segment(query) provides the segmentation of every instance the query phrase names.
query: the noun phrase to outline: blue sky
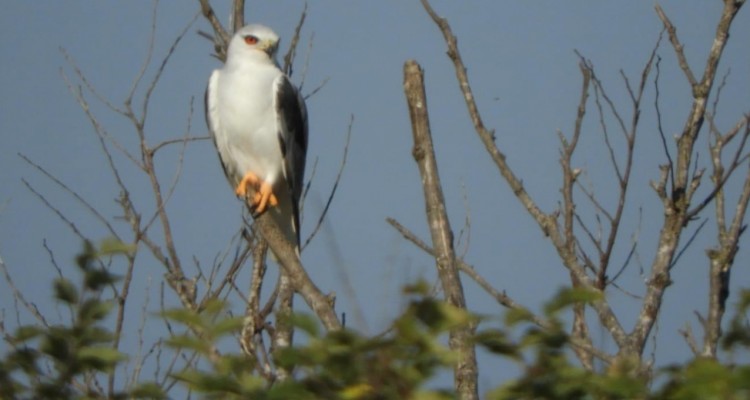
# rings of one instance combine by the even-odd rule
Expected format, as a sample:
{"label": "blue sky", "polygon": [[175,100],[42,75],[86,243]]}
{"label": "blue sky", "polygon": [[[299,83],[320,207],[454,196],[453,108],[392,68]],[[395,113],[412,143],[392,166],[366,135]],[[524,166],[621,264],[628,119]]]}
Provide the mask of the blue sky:
{"label": "blue sky", "polygon": [[[303,262],[321,288],[339,293],[337,306],[357,328],[373,332],[383,329],[403,304],[399,287],[418,278],[434,279],[433,262],[386,225],[385,217],[393,217],[427,240],[419,175],[411,156],[411,134],[402,88],[403,61],[414,57],[425,69],[429,109],[442,181],[459,252],[489,280],[523,304],[536,307],[567,282],[567,274],[548,243],[500,177],[472,129],[440,33],[416,1],[311,2],[293,78],[298,83],[304,70],[303,94],[327,83],[307,101],[310,115],[309,172],[317,161],[315,180],[305,206],[303,238],[311,231],[335,178],[341,158],[350,116],[354,116],[349,158],[325,227],[303,254]],[[18,156],[19,152],[55,174],[108,217],[118,216],[117,191],[88,120],[66,86],[63,73],[76,84],[75,73],[60,51],[67,52],[101,96],[121,106],[142,66],[148,48],[152,10],[152,2],[9,1],[0,15],[0,60],[2,64],[0,104],[0,254],[19,287],[47,312],[56,313],[49,301],[50,280],[55,276],[45,242],[59,265],[68,268],[81,240],[21,182],[25,179],[77,225],[86,237],[98,240],[107,232],[75,201]],[[591,60],[613,99],[631,116],[619,69],[636,82],[662,27],[650,2],[534,2],[488,1],[466,2],[434,1],[435,10],[449,19],[459,44],[485,124],[497,130],[497,142],[540,206],[550,213],[558,204],[560,183],[557,130],[571,134],[581,81],[575,49]],[[182,258],[210,265],[240,227],[240,205],[227,185],[211,142],[191,142],[185,153],[182,175],[168,206]],[[211,28],[199,17],[179,45],[153,95],[146,131],[151,144],[190,135],[206,135],[201,99],[209,73],[220,64],[210,56],[212,45],[195,32]],[[634,295],[642,292],[661,218],[661,204],[647,183],[658,176],[657,166],[664,162],[652,111],[653,91],[651,82],[637,146],[636,166],[626,224],[617,256],[622,260],[634,234],[640,239],[639,260],[645,272],[635,265],[624,274],[619,284]],[[715,229],[708,224],[676,269],[657,340],[658,363],[686,359],[689,350],[676,331],[688,322],[699,332],[693,310],[705,311],[707,264],[704,254]],[[750,106],[750,54],[745,47],[750,35],[750,12],[743,9],[736,19],[719,73],[731,70],[718,117],[719,128],[728,129]],[[661,4],[676,26],[692,68],[701,74],[720,10],[720,2],[665,1]],[[591,102],[580,150],[574,159],[598,194],[612,205],[612,174]],[[680,131],[689,107],[689,87],[676,63],[673,51],[665,39],[660,49],[663,108],[667,136]],[[199,10],[197,2],[163,2],[158,5],[154,57],[145,74],[150,80],[172,42]],[[270,25],[282,38],[282,51],[286,49],[303,5],[301,1],[249,2],[247,21]],[[129,122],[87,96],[100,123],[127,148],[137,144]],[[138,265],[139,292],[155,298],[164,270],[147,256]],[[147,182],[124,158],[118,157],[124,176],[145,213],[152,209]],[[470,308],[486,315],[501,315],[502,310],[474,284],[465,283]],[[640,302],[611,288],[614,306],[629,327]],[[169,183],[177,168],[179,147],[173,146],[156,159],[163,180]],[[746,244],[735,259],[734,288],[750,284]],[[0,306],[11,321],[12,298],[4,283],[0,285]],[[499,383],[494,373],[485,372],[480,379],[484,390]],[[227,1],[216,2],[219,17],[228,16]],[[701,162],[707,160],[706,137],[699,141]],[[468,218],[470,236],[458,235]],[[356,298],[347,295],[346,280],[355,290]],[[365,323],[355,317],[360,307]],[[141,306],[131,306],[137,316]]]}

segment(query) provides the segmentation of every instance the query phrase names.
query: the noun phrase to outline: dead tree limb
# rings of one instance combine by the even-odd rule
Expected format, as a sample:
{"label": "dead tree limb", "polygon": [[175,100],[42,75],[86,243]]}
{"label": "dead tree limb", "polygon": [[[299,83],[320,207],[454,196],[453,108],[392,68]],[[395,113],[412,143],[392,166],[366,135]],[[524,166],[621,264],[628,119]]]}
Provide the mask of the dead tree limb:
{"label": "dead tree limb", "polygon": [[[581,285],[589,290],[600,291],[595,286],[593,281],[586,273],[584,265],[580,263],[577,254],[569,251],[555,215],[543,212],[525,188],[521,180],[507,163],[505,154],[496,146],[494,130],[487,129],[484,125],[473,94],[466,69],[458,49],[457,39],[453,34],[447,20],[437,15],[427,0],[420,0],[426,11],[440,30],[444,38],[448,49],[447,53],[454,65],[457,80],[475,130],[500,173],[515,195],[543,232],[551,241],[564,265]],[[625,346],[627,341],[627,334],[603,295],[600,300],[595,301],[592,305],[598,316],[601,323],[610,333],[617,346]]]}
{"label": "dead tree limb", "polygon": [[694,153],[694,145],[705,119],[709,95],[714,84],[718,65],[729,37],[729,31],[732,21],[744,2],[731,0],[725,0],[723,9],[706,63],[706,67],[700,82],[696,80],[686,63],[683,49],[676,34],[676,30],[660,6],[656,5],[656,11],[668,33],[679,62],[692,88],[693,103],[682,132],[677,139],[677,154],[671,186],[671,191],[666,190],[669,176],[663,172],[659,182],[656,186],[664,207],[664,221],[660,233],[655,257],[652,263],[651,270],[643,303],[637,322],[628,340],[628,347],[621,350],[634,354],[640,354],[656,321],[666,288],[671,284],[671,271],[681,235],[689,221],[689,209],[693,195],[700,184],[701,173],[690,174]]}
{"label": "dead tree limb", "polygon": [[[453,244],[453,235],[447,214],[431,137],[422,69],[415,60],[408,60],[404,66],[404,89],[410,116],[414,141],[413,155],[422,177],[427,218],[435,251],[436,266],[446,301],[453,306],[465,311],[466,305],[460,275],[458,271]],[[452,329],[449,335],[449,347],[457,353],[458,358],[454,371],[454,386],[459,399],[478,399],[477,377],[478,373],[475,350],[472,340],[476,325],[471,325]]]}

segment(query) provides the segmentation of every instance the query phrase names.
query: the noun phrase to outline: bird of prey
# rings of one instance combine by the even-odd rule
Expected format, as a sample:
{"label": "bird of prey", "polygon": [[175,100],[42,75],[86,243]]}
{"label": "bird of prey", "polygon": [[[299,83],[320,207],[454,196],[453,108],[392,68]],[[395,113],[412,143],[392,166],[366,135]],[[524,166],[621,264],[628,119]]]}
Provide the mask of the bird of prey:
{"label": "bird of prey", "polygon": [[236,32],[229,43],[225,65],[214,71],[210,77],[205,98],[206,120],[226,176],[237,196],[246,200],[254,216],[269,212],[299,254],[299,203],[303,184],[308,134],[307,113],[305,103],[298,90],[280,69],[276,60],[279,36],[266,26],[254,24],[245,26]]}

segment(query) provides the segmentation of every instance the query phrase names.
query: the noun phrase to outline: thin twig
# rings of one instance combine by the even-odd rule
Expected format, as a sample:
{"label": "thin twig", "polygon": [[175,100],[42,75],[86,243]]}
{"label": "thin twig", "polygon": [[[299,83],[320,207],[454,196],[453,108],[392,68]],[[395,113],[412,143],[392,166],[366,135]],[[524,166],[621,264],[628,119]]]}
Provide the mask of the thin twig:
{"label": "thin twig", "polygon": [[342,177],[343,172],[346,165],[354,120],[354,116],[351,115],[346,137],[342,158],[334,183],[322,212],[321,213],[312,232],[301,247],[303,251],[316,235],[319,230],[320,229],[325,218],[335,195]]}
{"label": "thin twig", "polygon": [[297,47],[300,37],[300,33],[306,18],[307,12],[307,2],[305,2],[304,7],[299,20],[295,28],[294,34],[291,39],[290,46],[286,54],[283,59],[284,61],[283,70],[286,75],[291,77],[293,73],[293,65]]}
{"label": "thin twig", "polygon": [[[547,214],[542,211],[524,187],[523,183],[507,163],[505,154],[499,150],[495,143],[494,131],[487,129],[483,123],[468,79],[468,75],[457,46],[457,39],[453,34],[447,21],[437,15],[426,0],[421,0],[422,5],[443,34],[448,50],[448,56],[453,62],[457,80],[475,130],[499,171],[517,198],[536,222],[544,234],[549,237],[564,264],[579,282],[590,288],[595,288],[586,274],[585,267],[579,263],[575,253],[569,253],[554,216]],[[602,299],[591,304],[597,313],[602,324],[607,328],[618,345],[624,345],[626,341],[626,334],[606,300]]]}
{"label": "thin twig", "polygon": [[[503,291],[498,291],[470,265],[465,262],[461,259],[457,259],[457,264],[460,271],[468,276],[482,288],[486,292],[500,305],[509,309],[522,311],[526,315],[528,315],[531,322],[541,328],[548,329],[551,327],[548,321],[537,315],[532,311],[518,303]],[[437,254],[423,241],[407,228],[391,217],[385,220],[392,226],[407,240],[434,258]],[[602,351],[594,347],[575,338],[571,338],[573,345],[590,352],[596,357],[608,364],[612,361],[613,357]]]}
{"label": "thin twig", "polygon": [[108,232],[114,237],[121,240],[117,232],[108,220],[94,207],[77,192],[72,189],[66,184],[61,181],[43,167],[33,161],[23,154],[19,153],[18,155],[27,163],[39,171],[45,176],[66,192],[72,196],[90,212],[98,220],[106,227]]}

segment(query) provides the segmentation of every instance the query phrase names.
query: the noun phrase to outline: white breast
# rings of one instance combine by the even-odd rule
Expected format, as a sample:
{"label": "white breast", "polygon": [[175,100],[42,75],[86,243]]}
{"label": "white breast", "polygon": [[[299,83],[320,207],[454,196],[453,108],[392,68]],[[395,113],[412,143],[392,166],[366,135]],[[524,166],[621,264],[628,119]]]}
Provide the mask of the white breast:
{"label": "white breast", "polygon": [[236,169],[242,175],[251,171],[272,185],[280,175],[283,162],[278,136],[278,123],[274,102],[274,85],[281,72],[272,65],[252,64],[241,67],[231,68],[226,67],[218,71],[216,99],[217,103],[216,114],[220,122],[223,138],[216,138],[219,151],[227,155],[226,161],[233,162]]}

